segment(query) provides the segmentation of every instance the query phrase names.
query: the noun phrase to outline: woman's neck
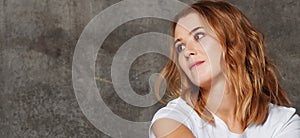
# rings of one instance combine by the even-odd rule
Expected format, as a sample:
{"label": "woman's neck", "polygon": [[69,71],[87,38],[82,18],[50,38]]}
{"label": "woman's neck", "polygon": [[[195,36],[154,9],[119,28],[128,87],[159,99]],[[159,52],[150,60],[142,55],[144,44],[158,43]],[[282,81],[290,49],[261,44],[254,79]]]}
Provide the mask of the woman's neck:
{"label": "woman's neck", "polygon": [[222,119],[227,126],[230,131],[237,133],[243,133],[244,129],[242,127],[241,122],[239,122],[236,118],[235,113],[236,103],[236,99],[235,95],[233,91],[227,91],[226,86],[226,82],[225,77],[221,77],[212,82],[211,89],[205,89],[208,90],[203,93],[205,98],[207,99],[206,103],[206,107],[212,112],[217,115],[220,119]]}
{"label": "woman's neck", "polygon": [[234,94],[231,92],[226,91],[226,80],[224,75],[219,75],[213,79],[212,80],[206,87],[202,87],[203,89],[201,92],[202,96],[206,103],[206,107],[212,112],[217,113],[218,111],[225,112],[233,112],[235,107],[235,102],[236,102]]}

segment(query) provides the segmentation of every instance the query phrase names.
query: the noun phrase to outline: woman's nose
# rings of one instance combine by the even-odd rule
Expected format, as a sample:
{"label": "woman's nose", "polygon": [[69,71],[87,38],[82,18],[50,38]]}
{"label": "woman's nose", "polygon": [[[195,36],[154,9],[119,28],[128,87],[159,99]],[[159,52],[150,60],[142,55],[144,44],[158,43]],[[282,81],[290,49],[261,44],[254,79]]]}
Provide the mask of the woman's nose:
{"label": "woman's nose", "polygon": [[196,53],[195,51],[186,49],[184,52],[186,53],[184,53],[185,57],[189,57],[197,54]]}
{"label": "woman's nose", "polygon": [[191,42],[187,43],[186,48],[184,51],[184,53],[185,57],[189,57],[197,54],[197,51],[196,51],[194,42],[190,41]]}

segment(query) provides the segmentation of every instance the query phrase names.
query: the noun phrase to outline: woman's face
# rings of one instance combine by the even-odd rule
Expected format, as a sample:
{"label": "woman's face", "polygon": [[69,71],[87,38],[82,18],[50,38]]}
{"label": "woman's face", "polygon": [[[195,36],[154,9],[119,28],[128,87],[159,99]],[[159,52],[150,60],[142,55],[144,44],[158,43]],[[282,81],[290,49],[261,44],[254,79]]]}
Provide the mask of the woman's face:
{"label": "woman's face", "polygon": [[201,18],[198,14],[194,13],[190,13],[178,20],[177,24],[175,28],[174,36],[175,42],[174,41],[175,50],[178,54],[178,61],[179,65],[188,78],[189,78],[194,85],[204,88],[210,88],[213,79],[218,79],[218,76],[222,74],[220,63],[221,63],[222,48],[216,36],[216,34],[211,31],[210,27],[206,24],[204,19]]}

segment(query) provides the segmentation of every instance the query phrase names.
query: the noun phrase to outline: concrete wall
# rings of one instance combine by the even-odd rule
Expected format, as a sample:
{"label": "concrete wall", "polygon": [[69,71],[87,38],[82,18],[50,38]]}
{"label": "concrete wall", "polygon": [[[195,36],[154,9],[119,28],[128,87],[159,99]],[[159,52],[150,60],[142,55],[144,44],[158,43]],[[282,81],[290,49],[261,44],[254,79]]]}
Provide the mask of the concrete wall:
{"label": "concrete wall", "polygon": [[[119,1],[113,0],[0,0],[0,88],[0,137],[104,137],[108,137],[92,125],[83,114],[78,105],[72,86],[72,58],[77,41],[84,28],[91,19],[101,11]],[[227,0],[240,8],[266,36],[266,49],[267,53],[277,65],[282,77],[279,77],[280,82],[299,113],[300,107],[300,95],[298,90],[300,83],[299,67],[300,59],[299,47],[300,1],[296,0],[275,1],[271,0]],[[112,57],[117,48],[131,37],[141,33],[154,31],[168,33],[168,22],[157,19],[146,18],[131,21],[122,25],[111,33],[98,53],[96,68],[97,85],[103,88],[99,91],[104,100],[113,112],[125,119],[139,121],[148,121],[161,105],[157,104],[148,108],[137,108],[127,104],[119,98],[112,90],[109,74]],[[147,54],[138,58],[131,67],[129,78],[133,89],[140,94],[148,94],[148,79],[151,74],[159,71],[167,58],[157,54]]]}

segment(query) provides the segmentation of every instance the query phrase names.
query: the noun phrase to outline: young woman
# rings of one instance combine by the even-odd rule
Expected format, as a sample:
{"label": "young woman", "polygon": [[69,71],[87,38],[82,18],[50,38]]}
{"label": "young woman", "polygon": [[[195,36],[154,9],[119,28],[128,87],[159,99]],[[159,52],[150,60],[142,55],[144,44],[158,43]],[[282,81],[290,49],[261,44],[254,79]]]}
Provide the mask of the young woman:
{"label": "young woman", "polygon": [[220,1],[201,1],[191,5],[175,17],[175,22],[172,27],[172,35],[174,38],[174,45],[171,46],[171,51],[170,60],[166,65],[162,72],[162,76],[166,79],[167,85],[167,91],[172,100],[155,114],[151,123],[150,132],[150,138],[158,137],[175,138],[186,138],[195,137],[199,138],[218,137],[228,137],[267,138],[271,137],[278,138],[300,138],[300,118],[296,113],[294,108],[290,107],[290,103],[285,93],[278,83],[274,70],[274,66],[266,56],[264,51],[263,36],[249,21],[247,17],[238,9],[226,2]]}

